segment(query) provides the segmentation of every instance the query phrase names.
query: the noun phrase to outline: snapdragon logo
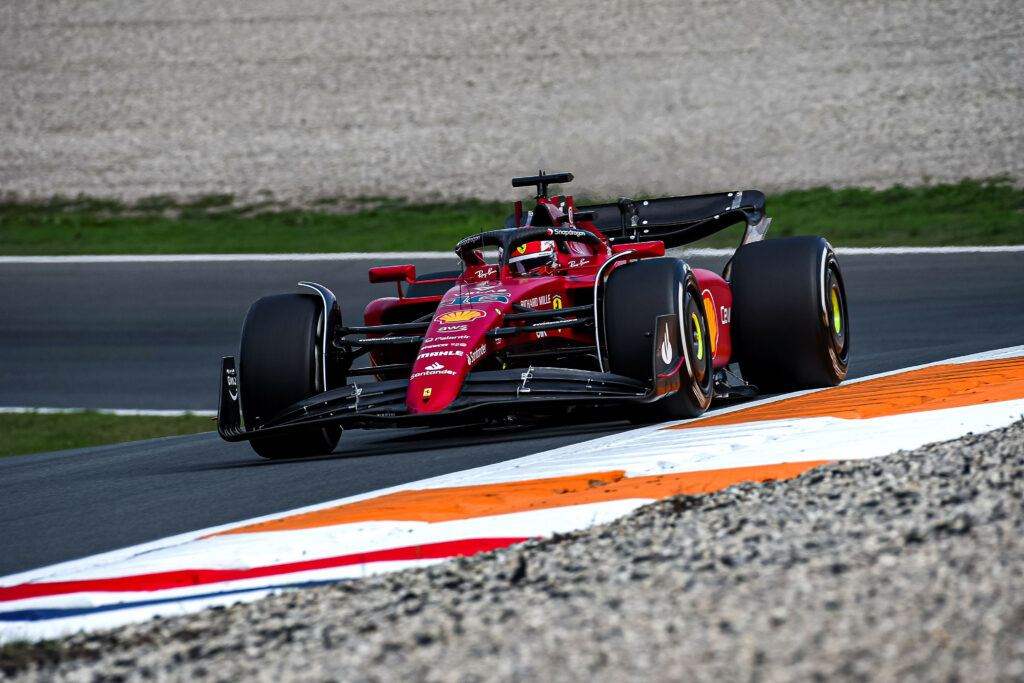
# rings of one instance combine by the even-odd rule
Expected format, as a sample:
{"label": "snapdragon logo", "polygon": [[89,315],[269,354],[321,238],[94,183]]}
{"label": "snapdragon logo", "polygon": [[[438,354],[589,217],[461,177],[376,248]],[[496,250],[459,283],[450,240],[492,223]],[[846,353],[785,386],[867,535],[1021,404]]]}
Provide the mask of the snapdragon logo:
{"label": "snapdragon logo", "polygon": [[553,236],[578,237],[582,238],[590,234],[584,231],[576,230],[554,229],[548,229],[546,234]]}

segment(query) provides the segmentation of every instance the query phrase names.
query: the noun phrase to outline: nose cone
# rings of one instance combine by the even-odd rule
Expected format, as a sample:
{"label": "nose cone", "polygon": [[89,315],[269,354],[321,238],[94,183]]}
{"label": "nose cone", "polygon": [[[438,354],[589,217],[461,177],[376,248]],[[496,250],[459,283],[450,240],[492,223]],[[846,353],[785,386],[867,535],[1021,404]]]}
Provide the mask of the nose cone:
{"label": "nose cone", "polygon": [[430,325],[412,369],[406,403],[410,414],[439,412],[448,406],[458,395],[470,365],[469,354],[485,343],[485,333],[494,327],[495,321],[501,314],[500,305],[476,305],[471,308],[442,305]]}

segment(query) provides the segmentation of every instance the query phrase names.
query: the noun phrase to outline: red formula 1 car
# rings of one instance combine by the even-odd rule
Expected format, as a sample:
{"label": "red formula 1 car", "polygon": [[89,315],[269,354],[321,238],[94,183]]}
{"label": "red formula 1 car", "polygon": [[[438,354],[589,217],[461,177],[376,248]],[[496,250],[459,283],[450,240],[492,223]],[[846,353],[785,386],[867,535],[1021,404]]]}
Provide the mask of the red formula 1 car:
{"label": "red formula 1 car", "polygon": [[[243,326],[237,372],[234,357],[223,358],[218,431],[228,441],[248,440],[258,454],[271,459],[331,453],[343,428],[409,425],[500,424],[563,418],[567,413],[604,414],[643,422],[698,417],[716,397],[836,385],[847,375],[850,330],[842,274],[831,246],[820,236],[763,240],[769,224],[762,192],[749,191],[576,206],[571,196],[548,197],[548,184],[572,181],[571,173],[541,174],[512,180],[515,187],[536,186],[536,206],[527,212],[519,201],[505,228],[469,236],[455,246],[462,270],[417,277],[414,265],[370,268],[370,282],[398,282],[398,296],[370,301],[361,326],[343,323],[335,294],[320,284],[302,282],[314,292],[268,296],[253,302]],[[741,221],[747,225],[742,242],[720,276],[665,255],[665,248],[689,243]],[[730,386],[726,366],[736,361],[745,381]],[[355,362],[368,355],[368,368]]]}

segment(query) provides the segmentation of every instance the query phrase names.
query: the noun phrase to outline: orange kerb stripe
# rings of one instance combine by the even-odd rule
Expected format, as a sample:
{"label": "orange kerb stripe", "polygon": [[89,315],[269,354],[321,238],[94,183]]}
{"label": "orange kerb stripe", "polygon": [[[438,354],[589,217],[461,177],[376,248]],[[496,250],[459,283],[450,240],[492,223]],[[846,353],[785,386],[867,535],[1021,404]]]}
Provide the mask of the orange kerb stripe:
{"label": "orange kerb stripe", "polygon": [[869,418],[905,414],[1024,398],[1024,359],[1014,358],[958,364],[944,364],[851,384],[718,416],[711,416],[668,428],[679,429],[740,424],[750,422],[806,417]]}
{"label": "orange kerb stripe", "polygon": [[476,486],[404,491],[337,507],[251,525],[211,535],[303,529],[366,521],[412,521],[439,522],[590,503],[635,498],[661,499],[679,494],[693,494],[717,491],[739,482],[793,478],[828,461],[813,461],[643,477],[626,478],[621,470],[566,477]]}

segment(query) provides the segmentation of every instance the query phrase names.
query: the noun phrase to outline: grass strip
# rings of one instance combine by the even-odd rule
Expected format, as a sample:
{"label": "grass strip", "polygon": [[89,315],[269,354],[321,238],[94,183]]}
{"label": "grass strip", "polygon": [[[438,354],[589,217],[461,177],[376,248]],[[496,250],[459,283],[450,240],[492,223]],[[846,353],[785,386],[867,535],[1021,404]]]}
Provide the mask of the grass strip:
{"label": "grass strip", "polygon": [[141,416],[118,416],[86,411],[82,412],[52,414],[42,413],[0,413],[0,457],[102,445],[170,436],[208,432],[216,428],[212,418],[192,415],[169,417]]}
{"label": "grass strip", "polygon": [[[130,206],[111,201],[57,198],[41,202],[0,200],[0,255],[30,255],[355,252],[366,251],[447,250],[467,234],[502,227],[512,208],[510,203],[473,201],[450,204],[412,204],[395,200],[370,199],[348,204],[349,213],[338,213],[334,200],[321,200],[314,209],[283,210],[272,204],[238,206],[230,195],[213,195],[183,205],[165,197],[153,197]],[[826,236],[836,246],[933,246],[1021,244],[1024,240],[1024,189],[1014,187],[1008,178],[919,187],[898,186],[884,190],[819,188],[769,195],[768,214],[774,218],[770,236],[813,234]],[[743,226],[737,226],[701,241],[698,246],[736,246]]]}

